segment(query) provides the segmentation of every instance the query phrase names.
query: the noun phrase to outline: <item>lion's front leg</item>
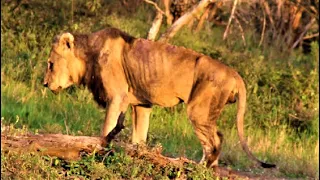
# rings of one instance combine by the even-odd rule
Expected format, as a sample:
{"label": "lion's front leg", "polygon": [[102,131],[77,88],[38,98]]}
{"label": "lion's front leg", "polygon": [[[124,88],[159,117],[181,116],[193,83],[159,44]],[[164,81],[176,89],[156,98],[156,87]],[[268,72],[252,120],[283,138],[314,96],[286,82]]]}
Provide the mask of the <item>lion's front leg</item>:
{"label": "lion's front leg", "polygon": [[132,143],[145,143],[147,138],[147,134],[149,126],[149,117],[152,110],[151,106],[132,106],[132,124],[133,128],[132,139]]}
{"label": "lion's front leg", "polygon": [[124,127],[125,114],[122,112],[121,112],[118,118],[116,126],[107,136],[106,138],[106,142],[108,143],[112,141],[118,133],[120,133],[123,128],[124,130],[125,125]]}
{"label": "lion's front leg", "polygon": [[125,112],[126,112],[128,106],[128,102],[125,100],[127,99],[120,96],[116,96],[110,100],[107,106],[105,120],[104,124],[102,128],[101,135],[103,137],[107,137],[111,131],[115,128],[118,122],[118,119],[123,121]]}

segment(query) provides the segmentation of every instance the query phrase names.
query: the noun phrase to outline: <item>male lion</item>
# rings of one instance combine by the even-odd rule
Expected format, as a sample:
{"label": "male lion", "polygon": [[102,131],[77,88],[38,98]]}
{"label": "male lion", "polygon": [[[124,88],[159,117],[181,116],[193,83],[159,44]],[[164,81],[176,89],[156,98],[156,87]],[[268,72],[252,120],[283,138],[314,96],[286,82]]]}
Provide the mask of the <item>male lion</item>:
{"label": "male lion", "polygon": [[229,103],[234,103],[238,97],[237,125],[238,133],[242,147],[251,159],[263,167],[274,167],[275,165],[264,163],[251,154],[243,136],[243,122],[246,104],[246,90],[244,82],[236,71],[220,62],[202,54],[183,48],[164,43],[135,38],[115,28],[107,28],[91,34],[76,34],[64,33],[55,37],[52,47],[44,80],[44,86],[48,87],[55,93],[74,84],[84,84],[91,90],[97,103],[106,108],[106,116],[101,135],[105,137],[117,126],[117,122],[122,121],[129,104],[132,105],[133,128],[132,143],[142,143],[146,141],[152,104],[166,107],[170,107],[182,102],[187,103],[187,114],[203,147],[203,157],[201,162],[206,161],[208,167],[218,167],[218,159],[221,151],[222,135],[217,129],[216,122],[224,106]]}

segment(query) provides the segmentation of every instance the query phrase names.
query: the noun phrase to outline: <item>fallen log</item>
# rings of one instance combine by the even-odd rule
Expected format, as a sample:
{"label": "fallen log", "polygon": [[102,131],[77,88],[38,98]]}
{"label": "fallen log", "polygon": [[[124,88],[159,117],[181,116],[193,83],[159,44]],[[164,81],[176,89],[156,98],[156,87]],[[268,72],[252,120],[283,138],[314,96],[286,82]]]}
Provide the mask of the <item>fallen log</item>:
{"label": "fallen log", "polygon": [[[63,159],[68,160],[79,160],[83,154],[97,153],[101,155],[108,153],[111,149],[106,148],[109,143],[110,139],[106,141],[106,138],[95,136],[76,136],[60,134],[33,134],[29,133],[21,134],[16,134],[1,132],[1,148],[3,152],[9,151],[13,151],[23,153],[28,153],[33,152],[38,153],[41,155],[46,155]],[[151,148],[141,145],[135,145],[129,144],[119,141],[115,139],[112,143],[114,147],[119,147],[123,148],[128,155],[134,157],[143,158],[152,162],[157,165],[164,166],[170,164],[174,165],[181,166],[186,163],[197,163],[185,158],[172,158],[161,155],[162,150],[163,149],[159,147]]]}
{"label": "fallen log", "polygon": [[1,146],[2,150],[6,151],[8,150],[20,152],[37,152],[43,155],[55,156],[63,159],[72,160],[76,160],[80,158],[80,152],[86,152],[88,153],[96,151],[96,152],[103,151],[106,145],[106,141],[100,137],[78,136],[74,136],[59,134],[44,134],[34,135],[30,134],[15,136],[1,134]]}
{"label": "fallen log", "polygon": [[[84,153],[90,154],[93,153],[98,153],[102,155],[106,154],[111,151],[105,148],[107,144],[105,139],[100,137],[82,136],[76,136],[60,134],[41,134],[35,135],[30,133],[22,135],[10,135],[2,133],[1,136],[1,147],[2,151],[6,152],[11,151],[22,153],[38,153],[41,155],[47,155],[52,157],[56,157],[67,160],[78,160],[81,158],[81,154]],[[125,151],[127,155],[149,161],[158,166],[164,167],[168,165],[172,165],[178,167],[183,168],[184,165],[189,163],[196,164],[196,162],[183,157],[177,158],[173,158],[167,157],[162,155],[162,148],[160,147],[149,148],[145,146],[140,146],[127,144],[123,142],[117,141],[113,141],[113,145],[117,147],[122,147]],[[234,176],[230,170],[220,168],[218,171],[220,175],[229,176]]]}
{"label": "fallen log", "polygon": [[[97,153],[104,156],[111,154],[110,152],[115,150],[105,147],[109,144],[110,140],[96,136],[76,136],[60,134],[45,134],[19,133],[13,133],[7,130],[8,128],[1,127],[1,152],[38,153],[41,155],[47,155],[52,157],[56,157],[67,160],[77,160],[81,159],[82,155],[87,154]],[[114,147],[122,147],[127,155],[136,158],[143,159],[152,163],[157,166],[164,167],[170,165],[189,171],[185,167],[186,164],[197,164],[196,162],[183,157],[177,158],[173,158],[162,155],[162,147],[158,146],[151,148],[146,146],[129,144],[113,139],[112,143]],[[217,167],[213,169],[218,177],[236,178],[255,179],[260,179],[261,177],[252,174],[252,173],[235,171],[225,167]]]}

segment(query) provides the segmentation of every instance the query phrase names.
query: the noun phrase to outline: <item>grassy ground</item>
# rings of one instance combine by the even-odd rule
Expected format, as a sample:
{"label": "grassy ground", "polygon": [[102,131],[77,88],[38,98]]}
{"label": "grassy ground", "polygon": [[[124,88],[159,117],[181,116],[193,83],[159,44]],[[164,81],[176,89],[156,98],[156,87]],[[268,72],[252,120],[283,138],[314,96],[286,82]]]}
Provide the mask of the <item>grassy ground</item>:
{"label": "grassy ground", "polygon": [[[80,1],[75,5],[73,17],[70,11],[71,4],[67,2],[36,1],[23,4],[14,10],[14,3],[1,2],[1,121],[5,124],[13,124],[15,128],[26,127],[33,131],[51,133],[66,133],[76,135],[98,135],[104,116],[104,110],[97,106],[88,90],[83,87],[76,87],[56,95],[42,87],[42,80],[46,65],[52,39],[55,35],[65,31],[90,32],[112,25],[137,37],[146,37],[154,15],[152,7],[142,4],[132,14],[111,7],[117,6],[116,0],[93,11],[89,11],[84,1]],[[289,54],[277,52],[276,45],[258,49],[254,35],[247,34],[248,46],[244,47],[238,37],[231,35],[226,42],[222,41],[223,28],[207,25],[200,33],[195,34],[186,29],[181,30],[171,41],[172,44],[184,46],[218,59],[239,71],[247,85],[248,105],[245,120],[245,131],[249,146],[259,159],[277,164],[279,170],[276,176],[291,178],[319,178],[319,150],[318,129],[319,123],[318,104],[318,76],[319,52],[317,43],[312,43],[312,53],[304,54],[297,50]],[[71,176],[91,178],[97,177],[122,178],[137,178],[150,175],[156,179],[178,177],[169,174],[176,172],[168,167],[168,170],[155,170],[150,163],[128,157],[120,150],[117,154],[104,161],[89,156],[78,162],[66,162],[47,157],[1,153],[1,174],[8,178],[34,178],[38,179]],[[202,157],[201,147],[186,116],[184,104],[174,109],[155,107],[151,115],[148,143],[151,147],[161,143],[167,156],[184,156],[197,161]],[[252,166],[239,145],[235,125],[236,105],[231,105],[226,107],[219,121],[219,128],[224,135],[224,142],[220,165],[242,170],[251,170],[260,174],[263,170]],[[202,174],[208,179],[213,178],[211,173],[202,167],[194,167],[189,177],[202,179]],[[131,131],[130,127],[131,121],[130,114],[127,113],[126,129],[120,135],[123,140],[129,142]],[[164,24],[160,32],[165,30]]]}

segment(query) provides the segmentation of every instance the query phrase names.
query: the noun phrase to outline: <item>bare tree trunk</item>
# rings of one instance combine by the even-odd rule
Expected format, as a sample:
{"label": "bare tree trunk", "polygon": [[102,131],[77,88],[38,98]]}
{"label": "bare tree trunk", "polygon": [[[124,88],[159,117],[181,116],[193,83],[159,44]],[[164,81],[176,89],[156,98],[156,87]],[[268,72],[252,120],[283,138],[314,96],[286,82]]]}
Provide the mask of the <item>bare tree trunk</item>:
{"label": "bare tree trunk", "polygon": [[171,13],[170,12],[170,8],[171,0],[162,0],[163,3],[165,7],[165,12],[167,25],[172,25],[173,17]]}
{"label": "bare tree trunk", "polygon": [[147,39],[154,41],[157,35],[159,30],[160,30],[161,24],[162,24],[163,14],[165,14],[165,12],[163,12],[155,2],[148,0],[143,0],[147,3],[151,4],[156,8],[157,12],[156,16],[153,21],[152,25],[148,33],[148,35]]}
{"label": "bare tree trunk", "polygon": [[[79,160],[82,153],[92,153],[96,152],[102,155],[108,154],[109,150],[106,151],[104,147],[106,147],[107,143],[104,138],[99,137],[81,136],[75,136],[59,134],[43,134],[37,135],[27,134],[15,136],[2,133],[1,136],[1,151],[6,152],[6,151],[24,153],[34,152],[38,153],[42,155],[48,155],[54,157],[58,157],[67,160]],[[144,146],[140,146],[128,144],[121,142],[114,142],[115,146],[124,148],[126,152],[129,156],[136,157],[142,156],[146,159],[150,160],[155,164],[159,164],[164,166],[170,163],[174,165],[183,166],[184,163],[189,163],[196,164],[196,162],[187,159],[182,157],[180,158],[172,158],[166,157],[162,155],[162,148],[156,147],[151,149]]]}
{"label": "bare tree trunk", "polygon": [[158,11],[154,20],[153,21],[152,26],[149,31],[148,34],[147,40],[148,39],[154,41],[160,29],[162,23],[163,15],[162,13]]}
{"label": "bare tree trunk", "polygon": [[199,16],[199,14],[213,1],[211,0],[202,0],[195,6],[187,12],[176,21],[174,23],[164,34],[162,34],[159,40],[159,41],[166,42],[174,36],[177,32],[179,30],[185,25],[189,23],[194,17]]}
{"label": "bare tree trunk", "polygon": [[209,6],[208,4],[208,6],[203,14],[200,19],[195,30],[195,32],[199,32],[202,28],[205,20],[207,19],[210,12],[213,6],[211,3]]}
{"label": "bare tree trunk", "polygon": [[60,134],[52,134],[30,135],[12,136],[8,136],[1,134],[1,149],[5,151],[31,152],[38,152],[43,155],[55,156],[64,159],[79,159],[80,155],[80,152],[94,152],[94,151],[98,152],[103,150],[106,145],[105,139],[100,137],[78,136],[72,136]]}

